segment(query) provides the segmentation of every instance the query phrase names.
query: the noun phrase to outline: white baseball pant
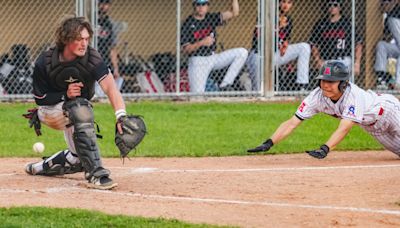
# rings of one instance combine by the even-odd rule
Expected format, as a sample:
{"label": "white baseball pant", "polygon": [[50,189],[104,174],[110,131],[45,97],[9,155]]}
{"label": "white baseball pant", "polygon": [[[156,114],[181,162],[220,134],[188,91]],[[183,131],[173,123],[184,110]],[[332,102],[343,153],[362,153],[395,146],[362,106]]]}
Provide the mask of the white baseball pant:
{"label": "white baseball pant", "polygon": [[279,52],[275,52],[275,63],[279,66],[286,64],[293,60],[297,59],[297,74],[296,83],[303,84],[308,84],[309,82],[309,64],[311,52],[310,44],[302,42],[304,43],[301,43],[289,44],[287,49],[284,55],[282,57]]}
{"label": "white baseball pant", "polygon": [[243,48],[233,48],[235,49],[230,49],[217,54],[215,54],[208,56],[194,56],[189,58],[188,65],[188,69],[190,89],[191,92],[201,93],[205,91],[207,79],[212,70],[222,69],[223,68],[229,66],[228,70],[221,83],[219,86],[222,87],[233,84],[234,80],[238,75],[246,61],[248,55],[248,51]]}
{"label": "white baseball pant", "polygon": [[64,132],[64,138],[68,146],[68,148],[72,153],[76,154],[75,146],[73,141],[73,137],[74,127],[72,126],[66,127],[69,123],[70,125],[70,120],[65,116],[62,108],[63,102],[61,102],[57,104],[52,106],[39,106],[38,111],[38,116],[41,122],[48,126],[48,127],[52,128],[56,130],[63,130]]}
{"label": "white baseball pant", "polygon": [[398,99],[393,96],[388,94],[383,95],[378,97],[379,103],[384,110],[382,115],[377,117],[376,123],[370,126],[361,126],[381,143],[384,147],[386,149],[400,156],[400,103]]}
{"label": "white baseball pant", "polygon": [[376,57],[374,66],[374,70],[377,71],[387,72],[388,57],[389,58],[393,58],[397,59],[396,66],[396,84],[400,84],[400,49],[396,44],[387,42],[385,41],[379,41],[376,48]]}
{"label": "white baseball pant", "polygon": [[395,41],[395,44],[389,43],[384,41],[380,41],[377,46],[376,51],[376,58],[374,67],[375,71],[380,71],[387,72],[387,68],[388,58],[393,58],[397,59],[396,66],[396,84],[400,84],[400,45],[399,47],[400,41],[400,19],[394,17],[390,17],[386,20],[388,20],[388,26],[391,33]]}
{"label": "white baseball pant", "polygon": [[261,83],[261,79],[260,70],[259,68],[261,64],[261,59],[259,54],[254,51],[256,50],[251,50],[248,57],[246,62],[247,68],[251,82],[251,87],[252,91],[260,91]]}
{"label": "white baseball pant", "polygon": [[[297,43],[295,44],[289,44],[285,53],[282,57],[279,52],[276,52],[274,56],[275,60],[275,64],[279,66],[286,64],[293,60],[297,59],[297,74],[296,83],[303,84],[309,84],[309,64],[311,52],[310,44],[306,43]],[[260,60],[260,56],[253,49],[250,53],[246,63],[248,68],[249,76],[252,81],[252,91],[259,91],[260,87],[261,80],[261,76],[259,72]]]}

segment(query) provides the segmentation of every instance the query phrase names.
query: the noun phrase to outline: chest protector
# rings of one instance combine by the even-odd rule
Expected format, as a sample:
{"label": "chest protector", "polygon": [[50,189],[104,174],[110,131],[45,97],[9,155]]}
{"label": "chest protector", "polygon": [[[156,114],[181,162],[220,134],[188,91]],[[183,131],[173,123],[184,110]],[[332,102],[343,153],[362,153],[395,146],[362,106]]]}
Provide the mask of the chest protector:
{"label": "chest protector", "polygon": [[81,97],[85,98],[89,100],[93,97],[94,93],[94,82],[95,84],[94,72],[95,66],[99,64],[102,60],[98,53],[96,56],[95,50],[89,47],[84,57],[80,57],[70,62],[60,62],[59,57],[59,52],[58,48],[54,47],[47,51],[45,55],[46,65],[46,70],[49,77],[51,86],[59,91],[67,91],[69,83],[82,82],[84,86],[81,92]]}

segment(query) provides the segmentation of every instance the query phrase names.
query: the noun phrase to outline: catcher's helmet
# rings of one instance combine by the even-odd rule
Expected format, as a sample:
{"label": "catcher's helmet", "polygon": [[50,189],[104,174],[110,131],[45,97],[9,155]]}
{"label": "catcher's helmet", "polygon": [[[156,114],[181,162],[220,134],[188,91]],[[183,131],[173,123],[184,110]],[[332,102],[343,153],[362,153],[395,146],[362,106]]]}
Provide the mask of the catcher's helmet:
{"label": "catcher's helmet", "polygon": [[328,61],[321,67],[320,72],[316,79],[330,81],[348,81],[350,77],[350,72],[348,66],[346,66],[343,62],[336,60],[331,60],[329,61]]}

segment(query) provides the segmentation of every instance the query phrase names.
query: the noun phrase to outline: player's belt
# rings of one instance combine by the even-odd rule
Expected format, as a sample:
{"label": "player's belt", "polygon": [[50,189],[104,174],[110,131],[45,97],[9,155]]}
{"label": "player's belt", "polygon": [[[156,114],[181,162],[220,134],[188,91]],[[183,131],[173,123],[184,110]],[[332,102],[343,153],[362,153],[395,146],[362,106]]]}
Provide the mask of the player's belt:
{"label": "player's belt", "polygon": [[[384,112],[384,109],[381,107],[379,111],[378,116],[382,116]],[[375,120],[374,122],[369,125],[370,126],[372,126],[376,124],[378,120]]]}

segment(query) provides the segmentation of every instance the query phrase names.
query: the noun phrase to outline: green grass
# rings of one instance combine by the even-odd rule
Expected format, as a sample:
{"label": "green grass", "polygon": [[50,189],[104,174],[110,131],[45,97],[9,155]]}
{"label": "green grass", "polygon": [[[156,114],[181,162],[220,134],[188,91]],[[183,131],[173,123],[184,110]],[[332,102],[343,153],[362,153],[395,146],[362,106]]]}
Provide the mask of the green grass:
{"label": "green grass", "polygon": [[[160,157],[169,156],[215,156],[246,155],[245,149],[258,145],[271,135],[280,124],[293,115],[299,103],[288,103],[282,104],[272,103],[185,103],[163,102],[139,102],[126,105],[129,113],[143,115],[145,119],[149,132],[135,154],[137,156],[156,156]],[[43,136],[37,137],[28,126],[27,120],[21,116],[26,109],[36,106],[32,103],[7,104],[3,103],[0,107],[0,157],[13,157],[38,156],[33,153],[31,148],[34,142],[39,141],[44,142],[46,149],[43,155],[49,155],[66,147],[62,132],[53,130],[45,126],[42,127]],[[292,135],[271,149],[271,153],[297,153],[316,148],[325,142],[338,125],[338,120],[325,115],[318,115],[312,119],[305,121]],[[104,157],[118,157],[119,154],[114,144],[114,135],[115,117],[110,105],[95,103],[95,119],[99,125],[104,139],[98,141]],[[365,132],[357,126],[350,133],[342,143],[338,146],[337,150],[355,150],[382,149],[381,145]]]}
{"label": "green grass", "polygon": [[[141,102],[128,104],[127,109],[129,113],[144,115],[149,132],[135,154],[137,156],[213,156],[246,155],[246,149],[258,145],[273,133],[280,123],[291,117],[297,108],[298,103],[288,104],[246,103],[200,103]],[[135,217],[105,215],[101,213],[72,209],[53,209],[37,207],[21,207],[17,208],[0,208],[1,227],[151,227],[210,227],[206,225],[191,225],[174,220],[154,219],[147,219]],[[26,119],[21,116],[27,109],[36,106],[32,104],[8,104],[2,103],[0,107],[0,157],[37,157],[38,155],[32,152],[32,144],[38,141],[44,142],[46,149],[43,155],[48,156],[66,147],[62,132],[56,131],[43,126],[42,130],[43,136],[37,137],[29,127]],[[316,148],[325,142],[336,128],[340,121],[324,115],[319,115],[311,120],[305,121],[292,135],[271,149],[271,153],[295,153]],[[95,104],[95,115],[96,121],[100,126],[104,139],[99,141],[103,157],[118,157],[119,154],[114,144],[115,117],[109,104]],[[356,126],[336,150],[354,150],[383,149],[371,136]]]}
{"label": "green grass", "polygon": [[1,220],[0,227],[21,227],[28,228],[39,227],[43,228],[52,227],[56,228],[71,227],[80,227],[84,228],[93,227],[150,227],[154,228],[175,227],[191,227],[195,228],[199,227],[218,227],[204,224],[197,225],[180,222],[176,220],[170,220],[158,218],[156,219],[151,219],[139,217],[119,216],[106,215],[106,214],[98,212],[94,212],[78,209],[63,209],[55,208],[33,207],[14,207],[10,208],[0,208],[0,216]]}

